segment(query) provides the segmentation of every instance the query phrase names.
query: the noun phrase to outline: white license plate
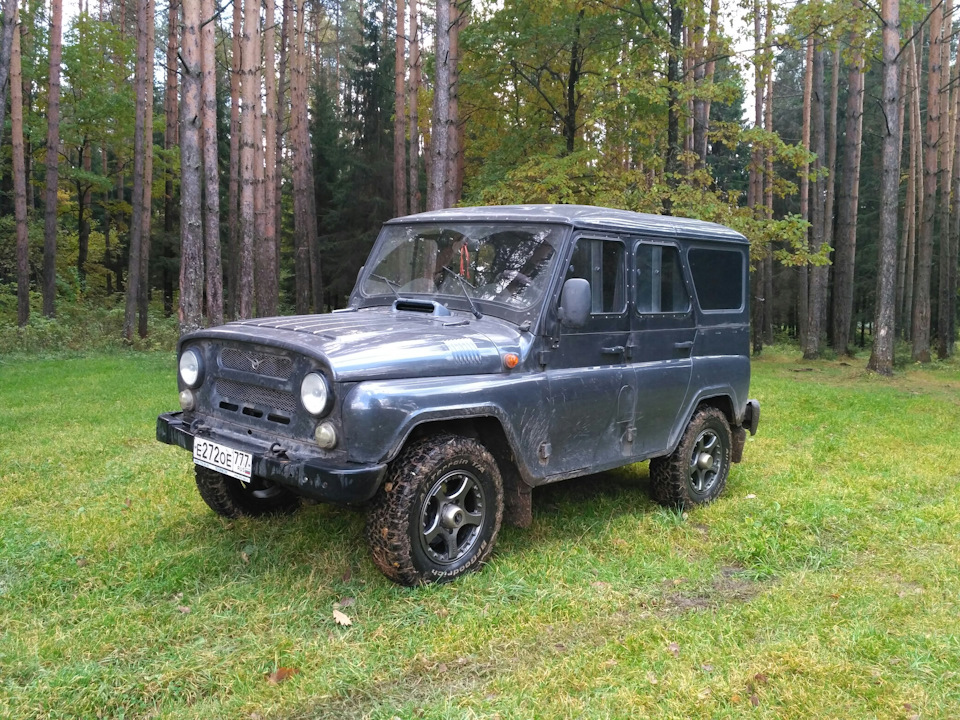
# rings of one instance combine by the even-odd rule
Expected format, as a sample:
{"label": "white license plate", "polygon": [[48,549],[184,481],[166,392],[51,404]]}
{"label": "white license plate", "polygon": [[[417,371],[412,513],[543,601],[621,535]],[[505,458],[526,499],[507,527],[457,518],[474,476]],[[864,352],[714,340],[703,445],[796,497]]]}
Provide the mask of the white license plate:
{"label": "white license plate", "polygon": [[251,477],[252,457],[250,453],[225,446],[199,437],[194,437],[193,456],[195,464],[205,467],[244,481],[249,481]]}

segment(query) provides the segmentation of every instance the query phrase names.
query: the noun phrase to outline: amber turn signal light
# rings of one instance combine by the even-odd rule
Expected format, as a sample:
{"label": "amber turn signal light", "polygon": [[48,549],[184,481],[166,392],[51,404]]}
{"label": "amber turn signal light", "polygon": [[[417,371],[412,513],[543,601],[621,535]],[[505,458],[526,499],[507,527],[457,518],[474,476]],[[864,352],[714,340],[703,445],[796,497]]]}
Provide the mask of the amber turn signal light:
{"label": "amber turn signal light", "polygon": [[504,356],[504,364],[506,368],[511,369],[517,366],[519,362],[519,358],[517,354],[509,353]]}

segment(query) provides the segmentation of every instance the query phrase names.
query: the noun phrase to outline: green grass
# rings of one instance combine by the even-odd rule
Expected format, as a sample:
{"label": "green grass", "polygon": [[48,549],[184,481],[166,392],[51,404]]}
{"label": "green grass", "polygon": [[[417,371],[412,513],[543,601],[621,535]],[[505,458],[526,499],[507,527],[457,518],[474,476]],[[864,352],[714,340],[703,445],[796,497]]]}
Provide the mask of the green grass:
{"label": "green grass", "polygon": [[[0,717],[9,718],[580,718],[666,717],[855,718],[960,718],[960,443],[956,439],[960,365],[909,368],[886,380],[861,371],[865,360],[804,363],[784,349],[755,362],[752,394],[762,402],[762,422],[719,502],[680,516],[648,501],[646,464],[535,491],[533,525],[529,530],[505,528],[490,566],[452,585],[411,590],[394,586],[374,570],[362,541],[362,512],[313,505],[289,519],[227,522],[210,513],[195,491],[188,454],[153,440],[155,415],[176,406],[173,356],[165,352],[43,358],[22,355],[0,358]],[[274,686],[265,677],[280,666],[298,674]],[[331,615],[337,602],[354,624],[341,628]]]}

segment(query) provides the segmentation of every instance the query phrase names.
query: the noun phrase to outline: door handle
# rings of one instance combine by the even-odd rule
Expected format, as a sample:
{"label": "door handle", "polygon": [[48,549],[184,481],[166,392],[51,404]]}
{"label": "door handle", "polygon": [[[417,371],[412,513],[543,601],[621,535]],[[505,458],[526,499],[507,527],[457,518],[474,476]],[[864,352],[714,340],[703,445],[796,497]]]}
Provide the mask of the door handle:
{"label": "door handle", "polygon": [[691,350],[694,345],[694,341],[687,341],[683,342],[678,342],[674,344],[674,348],[681,350]]}
{"label": "door handle", "polygon": [[623,355],[625,352],[625,347],[621,345],[616,346],[608,347],[601,347],[601,353],[605,355]]}

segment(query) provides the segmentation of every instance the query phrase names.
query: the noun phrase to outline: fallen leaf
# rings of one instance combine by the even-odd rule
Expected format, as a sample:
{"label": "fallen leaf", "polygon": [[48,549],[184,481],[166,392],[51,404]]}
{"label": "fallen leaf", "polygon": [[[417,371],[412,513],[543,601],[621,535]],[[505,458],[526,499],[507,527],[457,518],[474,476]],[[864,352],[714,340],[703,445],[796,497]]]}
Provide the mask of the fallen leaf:
{"label": "fallen leaf", "polygon": [[763,684],[768,684],[768,677],[761,673],[757,673],[754,678],[758,683]]}
{"label": "fallen leaf", "polygon": [[446,664],[442,663],[436,667],[437,672],[441,674],[444,674],[448,672],[448,668]]}
{"label": "fallen leaf", "polygon": [[706,663],[701,665],[701,669],[705,672],[709,673],[713,672],[714,668],[715,667],[711,664]]}
{"label": "fallen leaf", "polygon": [[347,568],[343,574],[341,579],[343,583],[347,583],[351,580],[352,576],[352,572],[350,568]]}
{"label": "fallen leaf", "polygon": [[88,565],[88,561],[83,557],[81,556],[76,558],[76,565],[81,568],[85,567]]}
{"label": "fallen leaf", "polygon": [[731,696],[731,703],[735,704],[740,702],[741,700],[741,696],[740,698],[739,694],[735,694]]}
{"label": "fallen leaf", "polygon": [[760,703],[760,701],[757,695],[753,694],[750,698],[751,703],[753,707],[758,707]]}
{"label": "fallen leaf", "polygon": [[680,653],[680,648],[679,644],[675,642],[671,642],[668,646],[668,651],[674,656],[672,657],[678,658]]}
{"label": "fallen leaf", "polygon": [[345,614],[340,611],[335,609],[333,611],[333,615],[335,622],[339,625],[344,626],[348,626],[352,625],[352,620]]}
{"label": "fallen leaf", "polygon": [[618,665],[618,661],[615,659],[611,658],[603,663],[603,667],[613,667],[617,665]]}
{"label": "fallen leaf", "polygon": [[658,681],[657,677],[652,671],[648,671],[646,675],[647,681],[652,685],[657,685]]}
{"label": "fallen leaf", "polygon": [[190,614],[192,609],[188,606],[181,605],[176,609],[182,614]]}
{"label": "fallen leaf", "polygon": [[710,688],[705,688],[698,693],[698,698],[702,700],[710,697],[711,693]]}
{"label": "fallen leaf", "polygon": [[285,681],[299,672],[298,668],[291,668],[281,667],[271,673],[267,673],[265,676],[269,684],[276,685]]}
{"label": "fallen leaf", "polygon": [[591,586],[597,589],[603,590],[609,587],[608,583],[601,581],[596,581],[592,583],[591,582]]}
{"label": "fallen leaf", "polygon": [[340,600],[338,604],[341,609],[347,608],[355,604],[356,600],[352,597],[345,597]]}
{"label": "fallen leaf", "polygon": [[440,608],[434,612],[441,619],[449,617],[449,610],[445,608]]}
{"label": "fallen leaf", "polygon": [[129,498],[126,498],[124,503],[127,508],[130,508],[132,504],[132,500],[128,497]]}
{"label": "fallen leaf", "polygon": [[754,499],[757,497],[756,495],[751,493],[752,494],[747,494],[745,497],[745,499]]}
{"label": "fallen leaf", "polygon": [[248,564],[250,561],[250,557],[246,552],[242,551],[241,550],[240,556],[243,563]]}

